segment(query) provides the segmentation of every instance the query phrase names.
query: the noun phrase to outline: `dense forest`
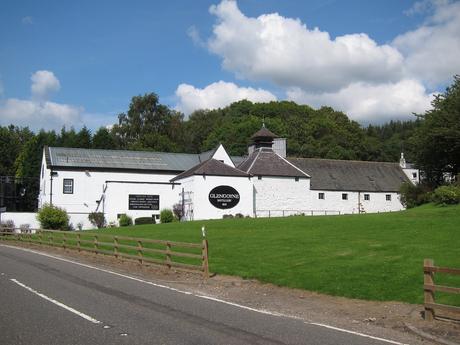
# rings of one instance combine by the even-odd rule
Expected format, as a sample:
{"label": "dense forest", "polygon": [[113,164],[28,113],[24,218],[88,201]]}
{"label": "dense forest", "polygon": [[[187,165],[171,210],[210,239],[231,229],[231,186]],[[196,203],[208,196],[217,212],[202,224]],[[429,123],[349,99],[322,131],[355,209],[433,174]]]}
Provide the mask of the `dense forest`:
{"label": "dense forest", "polygon": [[[35,133],[27,128],[20,128],[12,125],[0,128],[0,176],[13,176],[19,179],[37,181],[39,176],[42,153],[44,145],[83,148],[137,150],[198,153],[214,148],[221,142],[232,155],[245,155],[252,134],[259,130],[263,121],[270,130],[279,136],[287,138],[287,156],[326,158],[352,160],[385,161],[397,162],[402,151],[409,162],[413,161],[426,172],[427,179],[435,185],[441,182],[446,172],[454,176],[458,174],[460,163],[460,78],[456,76],[453,83],[444,94],[437,95],[433,103],[433,109],[422,115],[416,115],[412,121],[394,121],[381,125],[371,125],[364,127],[348,118],[346,114],[328,107],[317,109],[287,101],[264,103],[255,103],[245,100],[234,103],[222,109],[194,111],[186,120],[184,115],[160,103],[157,95],[153,93],[133,97],[128,110],[118,115],[118,123],[108,128],[102,127],[92,133],[86,126],[77,131],[72,128],[62,128],[60,132],[45,130]],[[35,193],[36,187],[28,188]]]}

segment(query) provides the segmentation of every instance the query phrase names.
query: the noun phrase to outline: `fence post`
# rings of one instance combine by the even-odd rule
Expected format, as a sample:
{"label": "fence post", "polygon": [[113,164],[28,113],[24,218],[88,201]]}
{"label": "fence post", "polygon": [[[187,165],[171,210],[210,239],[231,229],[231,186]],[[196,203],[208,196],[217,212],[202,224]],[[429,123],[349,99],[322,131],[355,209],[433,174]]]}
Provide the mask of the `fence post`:
{"label": "fence post", "polygon": [[137,242],[138,246],[137,249],[138,247],[138,253],[139,261],[141,265],[143,264],[143,260],[142,243],[139,239]]}
{"label": "fence post", "polygon": [[38,232],[39,244],[42,245],[43,243],[43,233],[40,229]]}
{"label": "fence post", "polygon": [[118,237],[116,236],[114,236],[114,255],[117,259],[118,257]]}
{"label": "fence post", "polygon": [[96,235],[94,235],[94,247],[96,255],[98,252],[98,248],[99,250],[98,245],[98,236]]}
{"label": "fence post", "polygon": [[203,276],[205,279],[209,278],[209,269],[208,250],[208,243],[207,239],[203,239],[202,248],[202,260]]}
{"label": "fence post", "polygon": [[168,269],[171,269],[172,265],[171,267],[171,243],[169,242],[167,242],[166,247],[166,262]]}
{"label": "fence post", "polygon": [[[433,321],[435,314],[433,309],[427,307],[427,303],[434,304],[435,302],[435,296],[434,291],[430,290],[424,289],[424,300],[425,306],[424,319],[427,321]],[[424,259],[424,280],[424,284],[434,286],[434,272],[425,269],[425,268],[429,268],[434,267],[434,263],[432,259]]]}
{"label": "fence post", "polygon": [[63,236],[63,245],[62,243],[63,247],[64,251],[66,248],[66,233],[64,233]]}
{"label": "fence post", "polygon": [[77,235],[77,247],[79,253],[81,250],[81,235],[79,232]]}

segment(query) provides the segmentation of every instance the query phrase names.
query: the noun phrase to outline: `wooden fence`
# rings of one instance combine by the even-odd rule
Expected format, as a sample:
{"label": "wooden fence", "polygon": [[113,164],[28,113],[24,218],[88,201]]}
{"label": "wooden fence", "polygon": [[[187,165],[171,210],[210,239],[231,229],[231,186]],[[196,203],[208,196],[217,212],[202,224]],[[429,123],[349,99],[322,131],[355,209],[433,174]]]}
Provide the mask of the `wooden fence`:
{"label": "wooden fence", "polygon": [[140,264],[151,263],[167,266],[168,268],[175,267],[191,270],[197,270],[202,272],[205,278],[209,278],[208,243],[206,238],[200,243],[176,242],[172,241],[119,236],[100,233],[90,233],[83,231],[66,231],[44,230],[40,229],[21,233],[19,229],[6,229],[2,228],[0,232],[0,240],[13,240],[44,245],[48,245],[61,247],[65,249],[75,249],[79,251],[86,251],[101,254],[111,255],[117,258],[125,258],[137,260]]}
{"label": "wooden fence", "polygon": [[434,276],[436,272],[456,275],[460,275],[460,269],[443,267],[434,266],[434,261],[430,259],[425,259],[423,268],[424,274],[424,296],[425,320],[430,321],[434,319],[437,310],[445,311],[460,315],[460,307],[446,305],[436,303],[435,296],[435,292],[441,292],[453,293],[460,294],[460,288],[439,285],[435,285]]}

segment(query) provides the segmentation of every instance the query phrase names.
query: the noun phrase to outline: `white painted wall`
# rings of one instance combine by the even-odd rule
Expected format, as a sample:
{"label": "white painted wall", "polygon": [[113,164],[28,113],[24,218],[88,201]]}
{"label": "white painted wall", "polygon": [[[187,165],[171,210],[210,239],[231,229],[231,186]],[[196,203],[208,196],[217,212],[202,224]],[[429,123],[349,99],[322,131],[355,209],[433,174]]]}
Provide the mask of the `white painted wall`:
{"label": "white painted wall", "polygon": [[24,224],[28,224],[32,230],[34,227],[35,229],[40,227],[39,224],[38,220],[36,218],[37,213],[27,212],[6,212],[1,214],[1,221],[4,222],[10,220],[12,220],[17,228]]}
{"label": "white painted wall", "polygon": [[[339,191],[311,190],[312,206],[312,210],[317,211],[317,214],[325,213],[321,211],[340,211],[340,214],[350,214],[359,213],[360,208],[365,213],[390,212],[403,210],[404,206],[401,204],[399,194],[394,192],[361,192]],[[342,194],[348,194],[348,200],[342,200]],[[364,200],[364,194],[369,194],[370,201]],[[319,199],[319,193],[324,193],[324,199]],[[386,195],[390,195],[391,201],[386,200]]]}
{"label": "white painted wall", "polygon": [[[193,209],[193,220],[212,219],[221,219],[223,215],[230,214],[234,215],[240,213],[246,216],[253,216],[253,188],[251,178],[247,177],[210,176],[195,175],[176,182],[181,182],[180,188],[184,188],[186,195],[191,195],[191,202]],[[232,187],[237,190],[240,196],[240,201],[235,207],[228,209],[218,209],[209,202],[209,194],[212,189],[222,185],[227,185]],[[186,204],[186,211],[188,206]]]}
{"label": "white painted wall", "polygon": [[280,177],[262,176],[262,180],[257,177],[253,177],[254,191],[254,200],[256,215],[259,217],[278,216],[297,214],[299,210],[311,210],[310,182],[310,178],[300,178],[297,182],[294,177]]}
{"label": "white painted wall", "polygon": [[420,182],[419,169],[402,168],[403,171],[409,179],[414,185],[418,184]]}
{"label": "white painted wall", "polygon": [[[158,223],[161,210],[167,208],[172,210],[174,204],[178,202],[181,190],[180,186],[171,184],[167,185],[159,184],[129,183],[108,183],[105,195],[104,210],[107,222],[113,222],[117,223],[117,214],[124,213],[128,215],[134,219],[140,217],[149,217],[156,216]],[[129,194],[136,194],[159,195],[159,210],[129,210]]]}
{"label": "white painted wall", "polygon": [[[89,213],[97,211],[102,212],[103,206],[107,222],[117,222],[117,214],[125,213],[134,218],[160,213],[163,208],[172,208],[178,197],[179,189],[175,189],[168,181],[177,175],[171,174],[165,174],[114,172],[54,170],[58,174],[52,178],[53,191],[52,204],[64,208],[68,213],[75,228],[78,223],[83,223],[84,230],[93,227],[88,219]],[[160,194],[160,211],[128,210],[128,194]],[[40,180],[39,208],[46,203],[50,203],[51,197],[51,169],[45,168]],[[68,178],[75,180],[73,194],[63,194],[63,181]],[[111,183],[106,181],[161,182],[166,184]],[[107,185],[105,200],[99,207],[97,201],[102,198],[105,185]]]}
{"label": "white painted wall", "polygon": [[234,168],[235,166],[233,162],[228,154],[222,144],[221,143],[211,158],[221,161],[227,165],[228,165]]}

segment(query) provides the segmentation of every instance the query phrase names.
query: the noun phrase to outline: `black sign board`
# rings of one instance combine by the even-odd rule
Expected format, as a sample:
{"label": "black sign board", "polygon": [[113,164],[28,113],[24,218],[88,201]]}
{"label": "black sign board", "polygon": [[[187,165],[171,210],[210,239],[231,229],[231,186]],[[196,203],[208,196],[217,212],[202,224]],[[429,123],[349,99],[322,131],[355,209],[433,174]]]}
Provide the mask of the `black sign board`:
{"label": "black sign board", "polygon": [[227,209],[235,207],[240,201],[240,196],[237,190],[230,186],[221,185],[223,186],[218,186],[211,190],[208,197],[211,204],[217,208],[223,209]]}
{"label": "black sign board", "polygon": [[130,194],[129,197],[129,210],[159,210],[159,195],[144,195]]}

